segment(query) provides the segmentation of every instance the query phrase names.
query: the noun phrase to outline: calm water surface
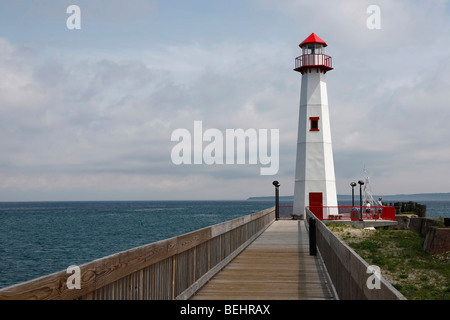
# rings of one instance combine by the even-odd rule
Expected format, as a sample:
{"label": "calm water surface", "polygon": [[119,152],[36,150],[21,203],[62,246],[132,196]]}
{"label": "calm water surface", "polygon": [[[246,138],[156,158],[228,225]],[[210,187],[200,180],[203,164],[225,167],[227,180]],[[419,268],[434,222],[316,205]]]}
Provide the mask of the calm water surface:
{"label": "calm water surface", "polygon": [[66,269],[69,265],[78,265],[115,253],[153,242],[172,237],[265,209],[275,204],[271,202],[265,201],[140,201],[136,202],[32,202],[0,203],[0,288]]}
{"label": "calm water surface", "polygon": [[[15,284],[66,269],[69,265],[78,265],[115,253],[196,230],[208,226],[249,214],[274,206],[273,201],[145,201],[107,202],[0,202],[0,288]],[[427,215],[433,217],[450,217],[450,202],[441,201],[419,202],[427,205]],[[281,205],[292,204],[287,202],[280,202]]]}

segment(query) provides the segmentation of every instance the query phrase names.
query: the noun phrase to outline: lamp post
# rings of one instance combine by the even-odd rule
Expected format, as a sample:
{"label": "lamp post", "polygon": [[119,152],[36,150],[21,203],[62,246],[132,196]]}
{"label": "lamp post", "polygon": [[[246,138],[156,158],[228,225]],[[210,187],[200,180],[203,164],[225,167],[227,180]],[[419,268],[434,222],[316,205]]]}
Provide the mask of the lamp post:
{"label": "lamp post", "polygon": [[358,183],[360,186],[360,220],[362,220],[362,185],[364,185],[364,182],[361,180],[359,180]]}
{"label": "lamp post", "polygon": [[354,188],[357,184],[355,182],[351,182],[350,184],[352,188],[352,207],[354,207]]}
{"label": "lamp post", "polygon": [[273,181],[273,185],[275,186],[275,202],[276,200],[275,210],[276,220],[280,219],[279,218],[279,187],[280,185],[278,181]]}

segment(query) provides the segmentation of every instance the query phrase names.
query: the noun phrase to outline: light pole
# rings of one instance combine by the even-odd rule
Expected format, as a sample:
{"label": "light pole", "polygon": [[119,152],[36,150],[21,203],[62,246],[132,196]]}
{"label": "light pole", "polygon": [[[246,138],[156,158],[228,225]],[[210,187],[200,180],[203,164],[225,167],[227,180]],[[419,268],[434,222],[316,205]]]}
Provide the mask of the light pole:
{"label": "light pole", "polygon": [[354,206],[354,188],[357,184],[355,182],[351,182],[350,184],[352,188],[352,209]]}
{"label": "light pole", "polygon": [[280,185],[278,181],[273,181],[273,185],[275,186],[275,199],[276,203],[275,210],[276,220],[280,219],[279,218],[279,187]]}
{"label": "light pole", "polygon": [[360,220],[362,220],[362,185],[364,185],[364,182],[361,180],[359,180],[358,183],[360,186]]}

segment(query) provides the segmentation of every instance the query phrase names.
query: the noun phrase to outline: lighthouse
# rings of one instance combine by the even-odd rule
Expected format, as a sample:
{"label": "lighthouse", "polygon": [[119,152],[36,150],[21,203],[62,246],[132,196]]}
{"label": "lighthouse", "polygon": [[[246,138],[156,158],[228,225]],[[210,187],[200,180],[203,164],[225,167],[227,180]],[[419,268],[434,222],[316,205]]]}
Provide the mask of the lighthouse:
{"label": "lighthouse", "polygon": [[295,59],[295,71],[300,72],[302,76],[301,85],[296,163],[294,192],[293,217],[297,219],[304,219],[305,207],[310,206],[313,213],[327,218],[330,211],[315,207],[337,206],[336,186],[329,114],[326,77],[326,73],[332,69],[332,58],[324,53],[324,49],[328,45],[320,38],[314,32],[299,45],[303,54]]}

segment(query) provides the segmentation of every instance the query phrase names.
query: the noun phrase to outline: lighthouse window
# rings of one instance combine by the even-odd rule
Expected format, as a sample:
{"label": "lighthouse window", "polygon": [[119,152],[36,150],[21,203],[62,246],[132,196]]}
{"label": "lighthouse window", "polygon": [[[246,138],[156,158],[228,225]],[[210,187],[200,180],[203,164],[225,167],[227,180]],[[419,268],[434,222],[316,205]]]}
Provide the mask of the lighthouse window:
{"label": "lighthouse window", "polygon": [[323,49],[322,45],[316,44],[310,44],[312,45],[308,45],[304,48],[303,49],[303,54],[321,54],[323,53]]}
{"label": "lighthouse window", "polygon": [[318,121],[319,123],[319,117],[310,117],[310,131],[319,131],[319,126]]}

